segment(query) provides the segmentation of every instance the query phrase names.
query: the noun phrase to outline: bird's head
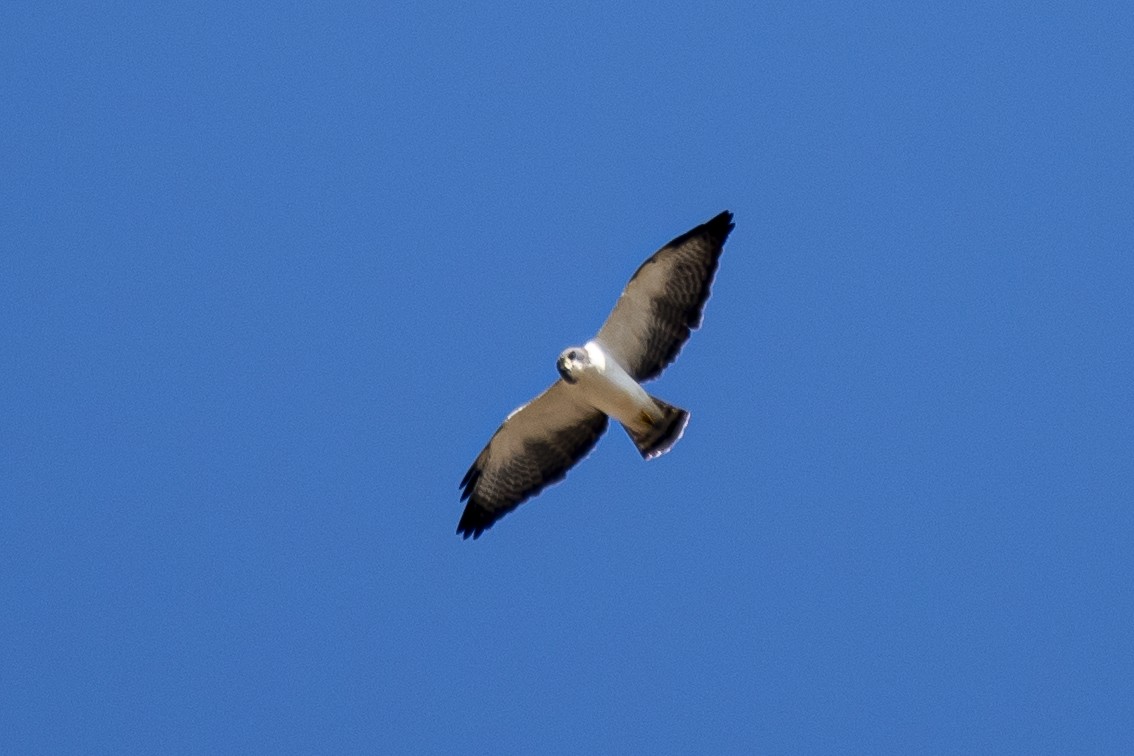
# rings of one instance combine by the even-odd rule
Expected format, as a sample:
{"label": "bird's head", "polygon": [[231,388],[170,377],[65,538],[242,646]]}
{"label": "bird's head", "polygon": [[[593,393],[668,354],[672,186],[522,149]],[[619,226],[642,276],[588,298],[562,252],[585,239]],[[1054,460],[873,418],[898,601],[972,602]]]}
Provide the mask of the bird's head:
{"label": "bird's head", "polygon": [[557,369],[564,381],[570,384],[576,383],[579,375],[589,363],[589,356],[585,349],[577,347],[572,347],[562,352],[557,361]]}

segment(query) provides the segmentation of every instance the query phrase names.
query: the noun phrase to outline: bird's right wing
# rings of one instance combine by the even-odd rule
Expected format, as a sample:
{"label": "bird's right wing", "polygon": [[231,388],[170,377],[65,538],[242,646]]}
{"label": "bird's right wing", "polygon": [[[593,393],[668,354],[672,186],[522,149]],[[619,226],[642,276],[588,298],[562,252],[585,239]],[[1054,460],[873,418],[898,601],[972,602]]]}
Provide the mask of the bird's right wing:
{"label": "bird's right wing", "polygon": [[608,417],[600,411],[576,399],[569,386],[560,380],[533,400],[512,413],[498,429],[461,481],[462,501],[469,500],[456,530],[465,538],[477,538],[496,521],[547,486],[563,479],[570,468],[588,454],[607,427]]}

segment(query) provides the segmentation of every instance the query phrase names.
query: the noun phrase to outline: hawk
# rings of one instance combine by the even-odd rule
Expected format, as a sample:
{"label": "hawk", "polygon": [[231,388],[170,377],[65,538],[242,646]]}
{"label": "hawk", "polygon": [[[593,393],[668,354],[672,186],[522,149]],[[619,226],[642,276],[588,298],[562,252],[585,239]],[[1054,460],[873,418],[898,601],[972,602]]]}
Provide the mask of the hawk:
{"label": "hawk", "polygon": [[612,418],[621,423],[644,459],[652,459],[668,451],[680,439],[689,420],[689,412],[649,395],[640,384],[657,377],[675,358],[693,330],[698,329],[724,244],[734,225],[728,210],[667,243],[636,270],[598,334],[583,346],[567,348],[556,360],[560,379],[533,400],[510,413],[461,480],[461,501],[468,501],[456,531],[465,538],[477,538],[495,522],[546,487],[563,479],[570,468],[590,452]]}

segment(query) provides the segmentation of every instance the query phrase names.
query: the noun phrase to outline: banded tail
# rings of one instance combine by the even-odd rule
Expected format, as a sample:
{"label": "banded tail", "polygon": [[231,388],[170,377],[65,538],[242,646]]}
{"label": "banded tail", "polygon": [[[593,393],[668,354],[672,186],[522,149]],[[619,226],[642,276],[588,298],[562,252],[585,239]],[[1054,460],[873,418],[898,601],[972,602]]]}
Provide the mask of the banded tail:
{"label": "banded tail", "polygon": [[624,428],[644,459],[653,459],[670,450],[682,436],[689,421],[689,412],[651,396],[651,398],[663,413],[663,418],[640,432],[624,424]]}

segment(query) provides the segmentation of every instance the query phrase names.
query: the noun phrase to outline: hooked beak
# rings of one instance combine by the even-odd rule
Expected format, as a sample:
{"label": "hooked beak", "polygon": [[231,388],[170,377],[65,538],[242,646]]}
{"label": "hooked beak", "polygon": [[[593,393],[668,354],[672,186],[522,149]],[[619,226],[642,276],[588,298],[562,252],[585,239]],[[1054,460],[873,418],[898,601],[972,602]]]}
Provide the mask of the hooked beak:
{"label": "hooked beak", "polygon": [[566,383],[571,384],[576,383],[576,379],[571,376],[566,367],[566,363],[565,359],[561,358],[557,362],[557,369],[562,378]]}

